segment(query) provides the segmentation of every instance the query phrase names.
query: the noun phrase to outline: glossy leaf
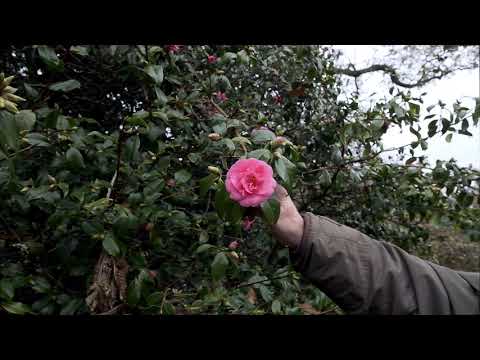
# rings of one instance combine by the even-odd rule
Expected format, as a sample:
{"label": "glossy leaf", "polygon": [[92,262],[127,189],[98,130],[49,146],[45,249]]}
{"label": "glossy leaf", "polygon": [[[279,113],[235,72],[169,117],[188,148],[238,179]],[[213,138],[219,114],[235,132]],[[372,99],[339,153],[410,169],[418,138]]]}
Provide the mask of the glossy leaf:
{"label": "glossy leaf", "polygon": [[275,198],[271,198],[261,204],[261,208],[263,217],[267,222],[268,224],[272,225],[276,223],[279,217],[280,213],[280,203]]}

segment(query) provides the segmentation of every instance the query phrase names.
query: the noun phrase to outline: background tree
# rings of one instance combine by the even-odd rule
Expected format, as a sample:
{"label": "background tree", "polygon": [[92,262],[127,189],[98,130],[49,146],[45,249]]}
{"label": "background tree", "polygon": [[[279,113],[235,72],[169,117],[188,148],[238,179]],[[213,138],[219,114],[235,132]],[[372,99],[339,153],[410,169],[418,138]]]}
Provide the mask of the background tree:
{"label": "background tree", "polygon": [[[406,249],[428,249],[430,229],[424,224],[441,223],[460,229],[473,240],[479,240],[478,207],[471,206],[478,195],[479,171],[460,167],[453,161],[430,164],[426,158],[412,156],[414,147],[426,148],[431,137],[471,136],[470,127],[478,125],[480,106],[470,110],[458,104],[449,116],[429,114],[428,136],[422,137],[419,126],[422,100],[396,89],[387,101],[377,102],[368,110],[360,109],[355,95],[339,100],[343,85],[338,77],[335,50],[325,46],[182,46],[178,45],[92,46],[66,44],[55,46],[8,47],[0,50],[0,66],[7,76],[16,75],[11,84],[26,101],[18,103],[19,110],[0,108],[0,275],[0,304],[4,310],[15,313],[64,314],[95,313],[201,313],[290,314],[336,312],[336,307],[320,291],[304,281],[291,267],[286,249],[275,248],[266,222],[275,220],[275,206],[247,232],[242,227],[243,211],[229,200],[222,188],[226,170],[240,157],[255,157],[271,163],[278,181],[288,188],[303,210],[329,216],[378,238],[396,243]],[[384,148],[381,139],[390,123],[409,128],[418,140],[394,149]],[[403,155],[405,163],[387,164],[378,155],[387,152]]]}

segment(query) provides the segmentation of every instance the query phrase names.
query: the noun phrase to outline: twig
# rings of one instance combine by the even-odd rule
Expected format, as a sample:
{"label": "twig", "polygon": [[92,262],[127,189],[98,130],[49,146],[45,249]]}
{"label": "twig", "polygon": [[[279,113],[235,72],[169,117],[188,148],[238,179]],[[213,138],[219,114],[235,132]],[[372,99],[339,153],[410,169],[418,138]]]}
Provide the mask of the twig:
{"label": "twig", "polygon": [[272,278],[267,278],[267,279],[254,282],[250,283],[237,285],[235,288],[236,289],[249,286],[260,283],[264,283],[264,282],[276,280],[281,279],[287,277],[291,275],[290,273],[285,274],[285,275]]}
{"label": "twig", "polygon": [[14,153],[9,155],[8,157],[9,159],[14,157],[19,154],[27,151],[39,145],[35,144],[33,144]]}
{"label": "twig", "polygon": [[168,286],[165,290],[164,297],[163,295],[162,301],[160,307],[160,314],[163,314],[163,309],[167,294],[170,288]]}
{"label": "twig", "polygon": [[212,98],[210,98],[210,100],[213,106],[223,115],[227,118],[228,118],[228,116],[224,111],[224,110],[219,107],[220,106],[216,104]]}

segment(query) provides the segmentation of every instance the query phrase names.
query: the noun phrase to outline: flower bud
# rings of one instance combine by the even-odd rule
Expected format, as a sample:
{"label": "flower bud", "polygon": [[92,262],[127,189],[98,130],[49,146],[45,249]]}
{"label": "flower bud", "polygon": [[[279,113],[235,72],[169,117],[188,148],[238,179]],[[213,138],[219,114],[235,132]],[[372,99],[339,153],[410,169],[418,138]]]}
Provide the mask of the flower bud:
{"label": "flower bud", "polygon": [[217,141],[221,139],[221,135],[217,133],[212,133],[208,135],[208,138],[213,141]]}
{"label": "flower bud", "polygon": [[153,230],[154,226],[155,225],[151,223],[147,223],[145,226],[145,231],[150,232]]}
{"label": "flower bud", "polygon": [[49,184],[56,184],[56,179],[50,175],[47,176]]}
{"label": "flower bud", "polygon": [[230,243],[228,247],[230,250],[234,250],[238,248],[239,246],[239,245],[238,241],[234,241]]}
{"label": "flower bud", "polygon": [[220,176],[221,174],[221,170],[217,167],[212,166],[208,166],[208,171],[213,174],[218,175]]}

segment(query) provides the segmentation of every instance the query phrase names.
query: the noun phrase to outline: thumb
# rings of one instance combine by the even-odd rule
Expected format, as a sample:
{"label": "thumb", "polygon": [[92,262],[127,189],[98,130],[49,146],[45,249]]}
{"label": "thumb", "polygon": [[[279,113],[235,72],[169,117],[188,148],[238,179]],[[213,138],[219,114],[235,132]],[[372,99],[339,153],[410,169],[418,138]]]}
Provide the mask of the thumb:
{"label": "thumb", "polygon": [[[280,205],[287,199],[289,198],[289,195],[286,189],[282,186],[278,184],[272,196],[272,198],[274,198],[279,201]],[[246,209],[245,214],[246,217],[262,217],[262,214],[261,207],[257,206],[259,207],[250,207]]]}

